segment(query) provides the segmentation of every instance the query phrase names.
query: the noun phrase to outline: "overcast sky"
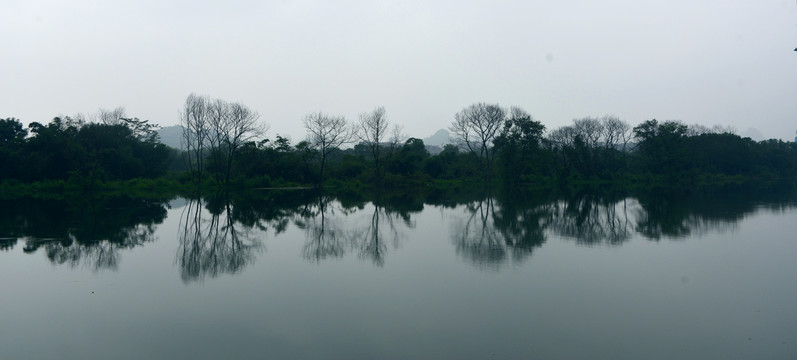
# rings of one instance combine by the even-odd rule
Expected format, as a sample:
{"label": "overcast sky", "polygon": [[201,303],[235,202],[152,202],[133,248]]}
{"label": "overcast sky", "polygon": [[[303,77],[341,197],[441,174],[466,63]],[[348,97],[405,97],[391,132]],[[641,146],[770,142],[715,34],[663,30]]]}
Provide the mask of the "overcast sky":
{"label": "overcast sky", "polygon": [[178,112],[190,92],[243,103],[258,111],[270,127],[268,138],[278,134],[297,140],[304,138],[303,117],[310,112],[321,111],[355,120],[359,113],[384,105],[390,120],[402,126],[408,136],[424,137],[449,126],[455,113],[476,101],[522,107],[551,130],[581,117],[614,114],[634,125],[652,118],[710,125],[731,125],[742,133],[754,126],[766,137],[793,140],[797,126],[797,22],[797,3],[793,0],[714,0],[494,1],[170,1],[158,0],[110,1],[0,0],[0,118],[15,117],[25,122],[49,122],[54,116],[96,112],[100,108],[126,107],[127,114],[165,126],[179,124]]}

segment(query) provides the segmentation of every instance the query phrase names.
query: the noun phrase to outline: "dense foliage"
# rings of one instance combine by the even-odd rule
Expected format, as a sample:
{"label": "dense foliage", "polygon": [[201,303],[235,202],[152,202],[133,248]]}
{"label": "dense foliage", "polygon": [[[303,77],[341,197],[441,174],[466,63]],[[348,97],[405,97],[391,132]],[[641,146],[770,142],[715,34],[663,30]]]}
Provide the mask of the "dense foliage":
{"label": "dense foliage", "polygon": [[[632,127],[613,117],[576,119],[571,125],[547,132],[544,125],[519,109],[511,109],[501,121],[501,128],[491,140],[489,152],[493,165],[485,166],[486,151],[470,151],[466,146],[450,144],[432,156],[421,139],[411,138],[401,143],[383,144],[384,148],[374,156],[373,143],[359,143],[348,149],[327,149],[322,162],[319,148],[306,141],[292,145],[289,139],[277,135],[275,140],[262,139],[241,144],[229,167],[230,184],[240,187],[268,187],[352,184],[359,186],[379,184],[385,187],[396,188],[434,185],[440,187],[490,183],[506,185],[510,188],[534,186],[539,187],[585,183],[613,183],[649,186],[689,186],[697,184],[781,180],[793,181],[797,175],[797,143],[774,140],[757,142],[726,131],[711,130],[678,122],[649,120]],[[66,180],[87,184],[143,178],[159,178],[171,173],[173,179],[186,183],[214,184],[213,159],[204,162],[207,170],[200,180],[188,168],[185,154],[161,144],[150,125],[137,119],[125,119],[118,124],[77,123],[68,118],[56,118],[46,125],[34,123],[25,128],[18,119],[0,119],[0,180],[26,182]],[[320,166],[325,168],[322,182]],[[210,153],[198,153],[208,158]]]}
{"label": "dense foliage", "polygon": [[137,178],[153,178],[165,175],[170,151],[168,147],[160,143],[152,127],[137,119],[126,119],[115,125],[76,122],[69,118],[56,118],[46,125],[34,122],[26,130],[18,119],[0,120],[0,171],[0,180],[15,180],[26,182],[49,180],[69,180],[87,183],[122,180]]}
{"label": "dense foliage", "polygon": [[[529,117],[520,117],[507,120],[492,149],[495,153],[494,183],[512,186],[550,186],[558,184],[593,182],[614,182],[661,186],[675,186],[705,183],[793,179],[797,176],[797,144],[775,140],[758,142],[730,133],[708,133],[690,134],[688,126],[675,122],[647,121],[629,131],[628,142],[607,144],[605,140],[585,141],[582,135],[576,134],[564,142],[544,136],[545,126]],[[395,149],[385,149],[383,184],[389,187],[407,187],[421,184],[458,182],[483,183],[489,179],[478,154],[453,144],[447,145],[437,155],[430,155],[421,139],[411,138]],[[317,171],[308,153],[314,151],[301,143],[294,148],[282,137],[276,143],[249,143],[242,150],[237,167],[240,181],[261,180],[255,186],[273,186],[277,184],[311,184]],[[328,185],[336,182],[374,184],[377,176],[372,155],[363,146],[333,152],[327,164],[329,174]]]}

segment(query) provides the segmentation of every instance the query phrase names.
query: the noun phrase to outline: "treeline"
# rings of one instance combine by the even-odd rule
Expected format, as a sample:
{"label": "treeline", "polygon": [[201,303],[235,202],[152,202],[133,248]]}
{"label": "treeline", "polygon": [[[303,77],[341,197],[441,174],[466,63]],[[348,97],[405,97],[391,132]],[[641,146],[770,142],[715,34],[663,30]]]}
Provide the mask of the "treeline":
{"label": "treeline", "polygon": [[244,105],[192,94],[187,99],[181,115],[184,151],[170,149],[159,142],[154,125],[136,118],[117,116],[98,116],[101,122],[70,118],[56,118],[46,125],[32,123],[27,129],[16,119],[0,120],[0,181],[13,179],[23,182],[72,179],[87,183],[170,176],[179,183],[247,187],[353,184],[404,187],[434,184],[445,186],[462,183],[520,186],[552,186],[577,183],[627,183],[668,186],[760,180],[795,179],[797,175],[797,143],[774,140],[758,142],[737,135],[727,128],[709,128],[672,121],[647,120],[634,127],[614,116],[576,118],[571,125],[550,130],[522,109],[515,107],[507,109],[494,104],[476,103],[456,113],[449,129],[456,143],[444,146],[440,153],[431,156],[421,138],[402,139],[398,126],[389,122],[384,107],[361,114],[358,122],[349,122],[344,117],[312,112],[304,120],[308,138],[295,144],[278,134],[273,140],[263,137],[266,127],[259,119],[259,115]]}
{"label": "treeline", "polygon": [[[305,122],[309,137],[293,146],[288,139],[277,136],[275,141],[250,142],[241,148],[236,166],[242,179],[258,179],[263,183],[317,183],[330,182],[378,184],[394,187],[461,182],[502,184],[509,186],[537,186],[546,187],[578,183],[620,183],[647,186],[683,186],[765,180],[794,180],[797,175],[797,143],[774,140],[758,142],[735,135],[731,129],[717,126],[710,128],[699,125],[688,126],[676,121],[647,120],[634,127],[614,116],[576,118],[571,125],[548,131],[544,125],[519,107],[505,109],[497,105],[477,103],[458,112],[450,128],[456,143],[444,146],[440,153],[431,156],[421,139],[413,138],[400,141],[396,131],[388,132],[388,123],[383,107],[361,115],[359,121],[349,126],[343,118],[316,113],[309,115]],[[352,139],[353,147],[341,151],[342,138]],[[335,145],[327,137],[334,133]]]}
{"label": "treeline", "polygon": [[134,118],[118,118],[107,123],[89,123],[69,117],[56,117],[46,125],[35,122],[25,128],[18,119],[0,119],[0,180],[15,180],[23,182],[30,182],[50,180],[70,180],[81,183],[92,183],[123,180],[137,178],[156,178],[166,174],[169,156],[177,156],[170,148],[160,143],[154,126],[147,121]]}

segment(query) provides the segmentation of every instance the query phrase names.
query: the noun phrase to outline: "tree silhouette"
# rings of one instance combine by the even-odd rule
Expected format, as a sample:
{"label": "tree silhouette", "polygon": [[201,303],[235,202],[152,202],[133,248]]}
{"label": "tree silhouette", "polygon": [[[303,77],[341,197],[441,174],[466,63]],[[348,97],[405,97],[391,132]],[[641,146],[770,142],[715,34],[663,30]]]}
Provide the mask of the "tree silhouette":
{"label": "tree silhouette", "polygon": [[321,186],[323,182],[326,167],[329,156],[334,152],[339,150],[343,145],[349,143],[353,135],[352,129],[349,126],[345,118],[341,116],[332,116],[324,114],[320,112],[316,112],[306,116],[304,120],[304,125],[308,133],[308,137],[307,141],[308,147],[315,150],[315,152],[308,152],[309,155],[314,155],[319,165],[317,180],[317,185]]}
{"label": "tree silhouette", "polygon": [[496,104],[477,103],[463,109],[455,115],[455,119],[449,129],[453,134],[455,140],[461,145],[465,147],[479,159],[482,169],[488,180],[492,178],[493,162],[496,153],[493,150],[495,140],[502,128],[504,123],[506,114],[505,110]]}

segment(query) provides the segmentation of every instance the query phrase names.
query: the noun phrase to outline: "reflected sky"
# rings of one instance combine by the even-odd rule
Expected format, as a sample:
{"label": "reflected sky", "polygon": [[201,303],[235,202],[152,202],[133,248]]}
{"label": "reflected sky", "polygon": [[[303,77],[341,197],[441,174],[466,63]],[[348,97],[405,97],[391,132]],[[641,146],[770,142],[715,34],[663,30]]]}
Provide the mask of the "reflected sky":
{"label": "reflected sky", "polygon": [[797,250],[797,208],[791,196],[762,193],[651,194],[603,193],[540,194],[482,197],[445,194],[370,197],[355,194],[335,195],[295,191],[254,195],[216,194],[193,198],[143,200],[86,198],[72,206],[66,199],[21,202],[4,200],[0,218],[0,358],[298,358],[516,358],[781,359],[797,355],[797,264],[793,260]]}

